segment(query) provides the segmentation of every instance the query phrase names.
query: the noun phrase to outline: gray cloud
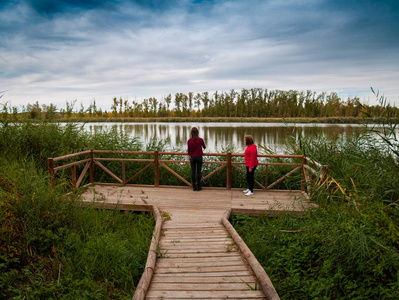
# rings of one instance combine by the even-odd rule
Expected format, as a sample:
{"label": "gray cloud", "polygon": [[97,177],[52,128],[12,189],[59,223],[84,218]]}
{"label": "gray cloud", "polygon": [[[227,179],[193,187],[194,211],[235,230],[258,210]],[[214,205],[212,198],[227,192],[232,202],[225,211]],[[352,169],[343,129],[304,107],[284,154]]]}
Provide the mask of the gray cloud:
{"label": "gray cloud", "polygon": [[2,100],[10,100],[15,106],[38,100],[44,103],[54,102],[63,107],[65,100],[77,99],[87,104],[94,98],[105,108],[109,108],[112,97],[140,98],[191,91],[196,92],[257,87],[287,89],[337,91],[343,95],[367,97],[370,85],[384,92],[399,103],[399,63],[397,31],[399,22],[397,4],[390,1],[373,2],[308,0],[304,1],[155,1],[42,1],[5,1],[0,7],[0,34],[2,38],[0,45],[0,90],[9,90]]}

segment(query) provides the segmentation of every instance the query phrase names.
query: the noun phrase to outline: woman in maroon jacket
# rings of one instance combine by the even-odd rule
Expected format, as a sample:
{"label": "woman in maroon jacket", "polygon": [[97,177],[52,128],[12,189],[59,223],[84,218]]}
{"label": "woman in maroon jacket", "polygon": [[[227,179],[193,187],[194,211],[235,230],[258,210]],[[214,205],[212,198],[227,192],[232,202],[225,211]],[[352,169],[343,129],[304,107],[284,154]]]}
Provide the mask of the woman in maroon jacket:
{"label": "woman in maroon jacket", "polygon": [[203,153],[202,148],[206,148],[205,144],[202,138],[199,137],[199,130],[194,126],[191,130],[191,138],[187,141],[188,147],[188,155],[190,160],[191,170],[192,185],[194,191],[201,191],[201,170],[203,161],[202,157]]}
{"label": "woman in maroon jacket", "polygon": [[248,189],[247,189],[242,192],[244,192],[246,196],[250,196],[254,194],[253,191],[255,178],[254,180],[254,173],[258,164],[257,153],[257,149],[254,143],[253,137],[250,135],[246,135],[245,138],[245,142],[247,146],[247,147],[244,154],[245,154],[246,175],[248,184]]}

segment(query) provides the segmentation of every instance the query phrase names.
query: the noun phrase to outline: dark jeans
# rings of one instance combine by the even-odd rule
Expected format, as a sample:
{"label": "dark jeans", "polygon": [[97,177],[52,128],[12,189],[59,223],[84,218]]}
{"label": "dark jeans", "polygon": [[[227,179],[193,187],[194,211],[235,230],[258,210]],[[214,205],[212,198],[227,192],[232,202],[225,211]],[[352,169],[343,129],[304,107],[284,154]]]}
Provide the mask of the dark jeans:
{"label": "dark jeans", "polygon": [[193,185],[197,185],[198,188],[200,186],[201,174],[201,170],[203,162],[202,156],[191,156],[190,160],[191,170],[191,176]]}
{"label": "dark jeans", "polygon": [[249,167],[246,167],[246,175],[248,184],[248,188],[252,193],[253,191],[255,178],[254,180],[254,174],[256,169],[256,165],[252,170],[252,172],[249,172]]}

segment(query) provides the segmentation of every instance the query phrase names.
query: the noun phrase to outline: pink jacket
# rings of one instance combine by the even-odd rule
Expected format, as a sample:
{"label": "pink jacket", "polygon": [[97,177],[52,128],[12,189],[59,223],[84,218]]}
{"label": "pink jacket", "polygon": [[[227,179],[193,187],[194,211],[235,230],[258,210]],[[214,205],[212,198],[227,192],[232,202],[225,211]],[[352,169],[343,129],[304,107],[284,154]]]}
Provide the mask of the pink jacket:
{"label": "pink jacket", "polygon": [[245,163],[246,167],[248,167],[252,169],[256,166],[258,165],[257,153],[257,149],[255,145],[256,144],[252,144],[247,147],[245,151]]}

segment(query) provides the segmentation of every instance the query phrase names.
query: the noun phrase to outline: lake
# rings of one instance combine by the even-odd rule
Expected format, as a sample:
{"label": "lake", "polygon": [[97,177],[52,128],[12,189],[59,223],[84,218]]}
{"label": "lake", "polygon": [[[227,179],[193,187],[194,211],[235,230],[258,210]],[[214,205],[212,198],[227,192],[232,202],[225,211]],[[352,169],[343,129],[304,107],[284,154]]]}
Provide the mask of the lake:
{"label": "lake", "polygon": [[275,153],[279,154],[283,153],[286,140],[294,131],[295,137],[302,133],[311,134],[318,130],[329,139],[341,135],[347,135],[361,129],[362,125],[344,124],[293,124],[271,123],[119,123],[108,122],[104,123],[85,123],[84,129],[92,133],[111,129],[115,129],[119,132],[123,132],[130,135],[139,137],[141,142],[146,143],[153,138],[165,140],[168,139],[169,143],[166,150],[186,151],[191,128],[197,127],[207,146],[207,152],[221,152],[229,145],[233,146],[236,152],[243,152],[246,148],[244,140],[244,136],[248,134],[253,136],[256,145],[266,146]]}

